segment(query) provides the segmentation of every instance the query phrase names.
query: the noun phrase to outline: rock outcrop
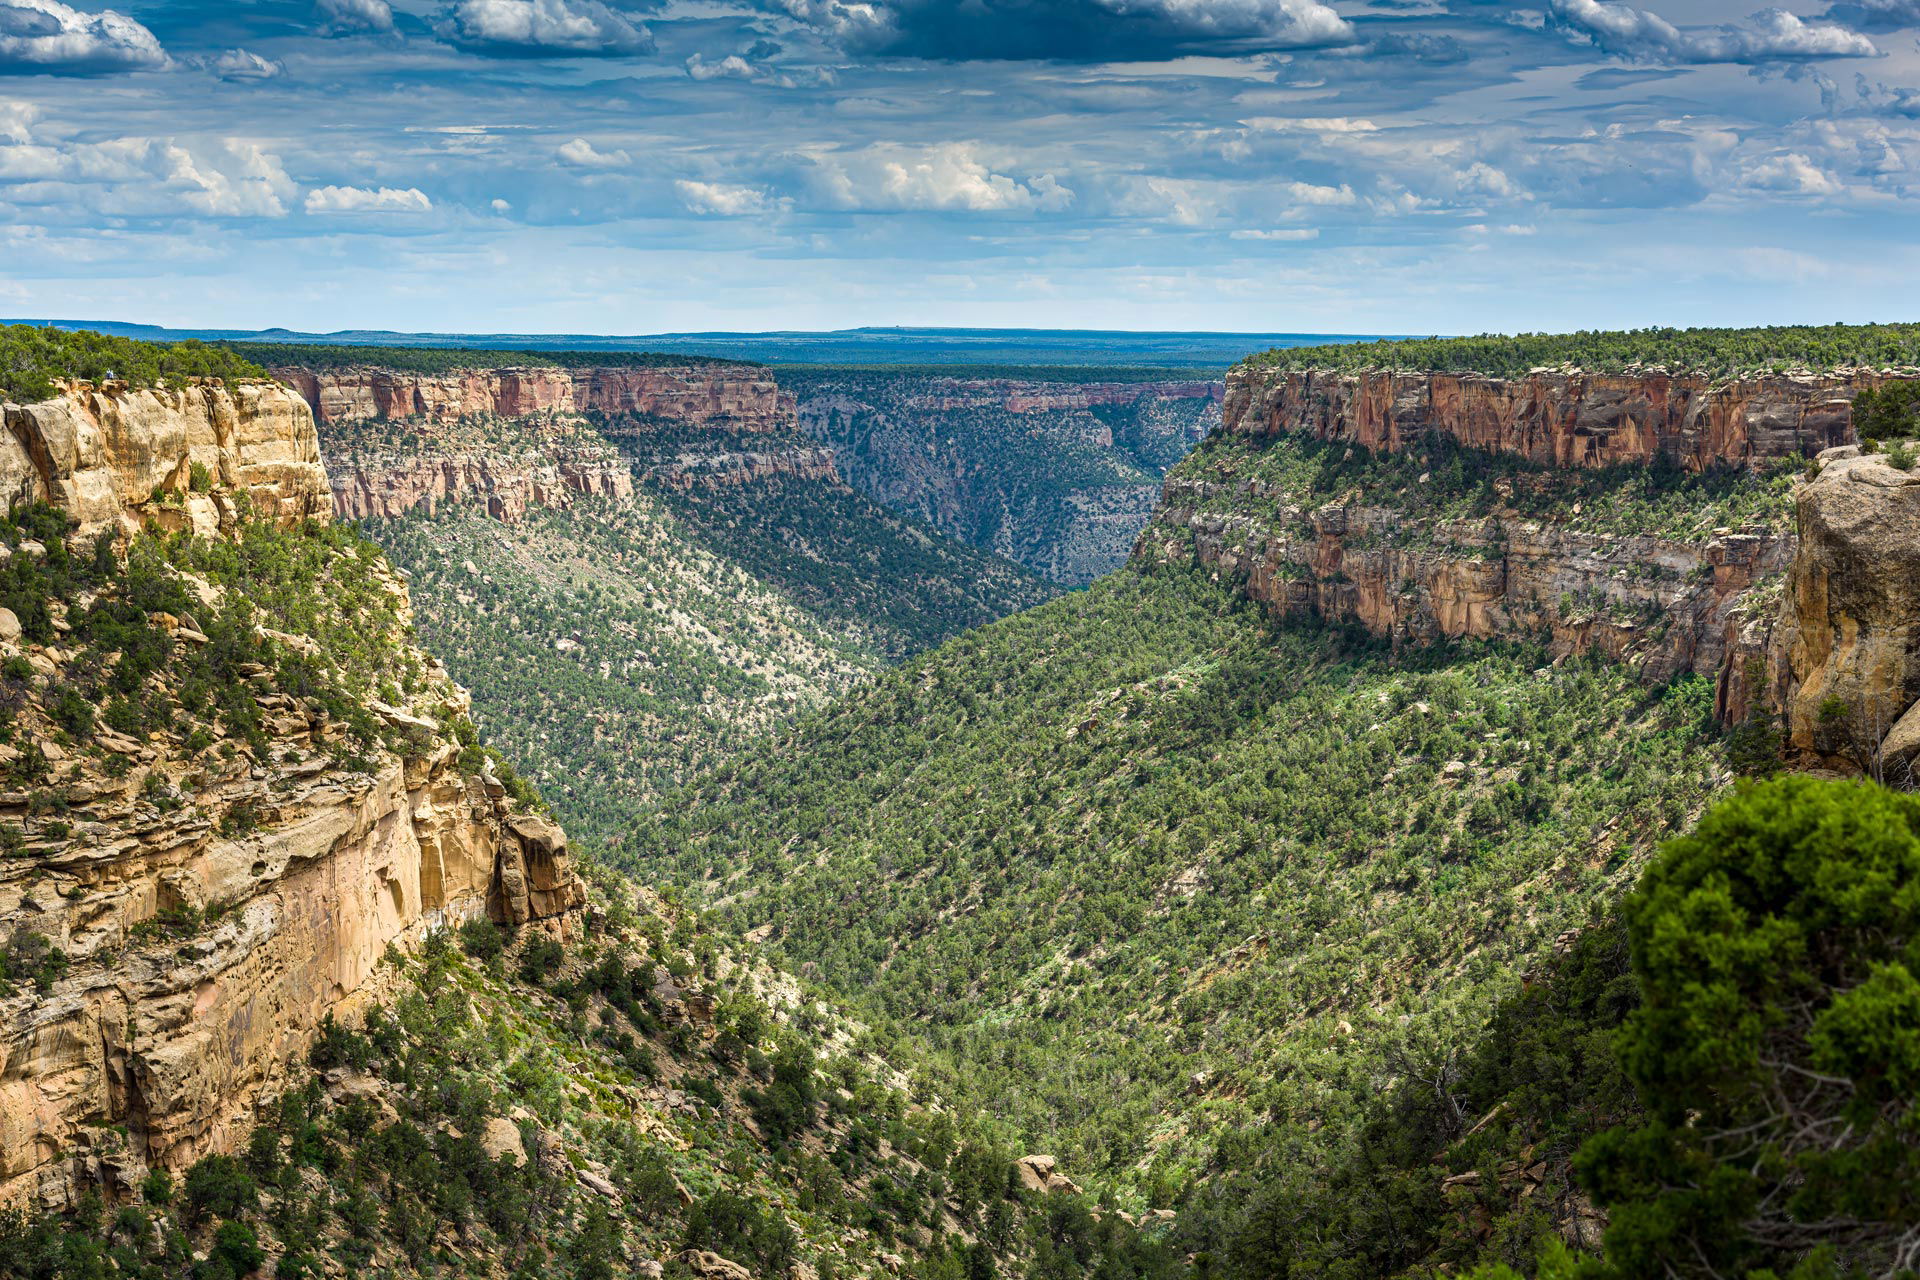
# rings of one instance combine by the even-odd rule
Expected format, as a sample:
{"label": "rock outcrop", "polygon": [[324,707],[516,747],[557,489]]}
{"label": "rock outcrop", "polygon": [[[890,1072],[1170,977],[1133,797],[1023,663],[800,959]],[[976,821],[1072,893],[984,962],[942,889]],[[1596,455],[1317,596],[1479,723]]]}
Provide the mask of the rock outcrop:
{"label": "rock outcrop", "polygon": [[1895,467],[1886,454],[1862,455],[1856,447],[1841,447],[1821,455],[1818,473],[1795,492],[1799,543],[1773,637],[1773,671],[1790,749],[1828,764],[1874,772],[1903,785],[1911,783],[1916,752],[1920,752],[1920,718],[1911,711],[1920,699],[1920,478],[1911,467]]}
{"label": "rock outcrop", "polygon": [[387,451],[341,453],[327,459],[335,510],[342,519],[394,519],[420,507],[430,513],[446,502],[478,502],[497,520],[518,521],[533,507],[566,507],[583,494],[624,501],[632,498],[634,482],[629,462],[614,449],[561,446],[537,452],[437,452],[425,441],[426,451],[415,453]]}
{"label": "rock outcrop", "polygon": [[1820,453],[1818,477],[1795,487],[1796,523],[1721,528],[1684,538],[1595,529],[1577,501],[1532,519],[1498,501],[1471,518],[1414,518],[1368,491],[1305,493],[1195,459],[1175,472],[1138,550],[1145,555],[1197,560],[1279,614],[1310,614],[1411,643],[1443,638],[1545,638],[1556,655],[1598,652],[1639,665],[1654,680],[1690,671],[1715,678],[1717,714],[1730,725],[1757,709],[1782,712],[1790,748],[1802,757],[1845,768],[1910,770],[1920,747],[1920,604],[1920,479],[1852,446],[1851,398],[1888,375],[1864,371],[1712,381],[1700,375],[1539,372],[1511,379],[1452,374],[1280,372],[1243,367],[1229,376],[1222,430],[1258,441],[1288,435],[1396,454],[1439,434],[1468,447],[1517,456],[1533,467],[1526,484],[1549,495],[1569,472],[1614,465],[1676,463],[1696,473],[1756,468],[1772,460]]}
{"label": "rock outcrop", "polygon": [[457,370],[436,375],[375,368],[332,369],[278,368],[273,373],[303,396],[321,426],[388,419],[424,418],[444,420],[486,415],[514,418],[549,412],[570,413],[640,414],[681,422],[721,425],[752,431],[771,431],[793,426],[795,408],[768,371],[751,365],[695,364],[677,367],[617,367],[575,369],[544,367]]}
{"label": "rock outcrop", "polygon": [[[11,848],[0,864],[0,985],[0,1203],[71,1204],[89,1186],[124,1192],[151,1166],[178,1170],[210,1151],[233,1149],[251,1127],[256,1100],[290,1081],[327,1015],[342,1015],[378,992],[383,953],[440,925],[485,915],[507,924],[567,920],[586,897],[558,827],[521,809],[462,749],[452,726],[467,718],[467,698],[440,666],[412,647],[405,583],[379,558],[313,541],[313,552],[390,602],[391,627],[366,638],[365,652],[385,653],[405,706],[365,697],[357,710],[287,689],[347,665],[311,637],[255,626],[261,655],[313,674],[284,681],[263,663],[242,664],[232,682],[258,735],[219,742],[181,728],[116,731],[104,719],[70,733],[48,710],[84,662],[56,600],[50,643],[25,641],[17,617],[0,644],[34,671],[0,754],[0,825]],[[14,440],[84,439],[32,482],[91,529],[134,526],[169,511],[216,537],[250,504],[255,513],[325,519],[331,504],[308,408],[279,386],[253,385],[162,393],[87,389],[45,404],[4,406]],[[201,623],[234,626],[222,586],[189,576],[196,618],[151,614],[147,625],[181,656],[212,644]],[[191,462],[207,468],[206,492],[187,491],[186,505],[153,501],[149,486],[187,480]],[[138,696],[161,704],[203,697],[168,685],[165,665]]]}
{"label": "rock outcrop", "polygon": [[[131,389],[122,384],[78,384],[67,394],[35,404],[0,404],[7,431],[0,433],[0,499],[8,503],[44,501],[65,508],[88,534],[115,524],[134,530],[148,520],[205,534],[233,524],[242,495],[254,514],[285,520],[329,516],[331,507],[312,419],[301,399],[274,383],[247,382],[228,387],[215,379],[176,389]],[[197,465],[205,478],[199,492],[193,484]]]}
{"label": "rock outcrop", "polygon": [[1729,662],[1752,587],[1786,570],[1794,547],[1791,536],[1725,531],[1703,542],[1589,533],[1558,524],[1491,517],[1430,523],[1420,546],[1391,545],[1407,518],[1395,509],[1362,503],[1335,503],[1311,509],[1285,505],[1256,517],[1217,514],[1199,509],[1197,493],[1207,482],[1182,477],[1168,483],[1162,508],[1143,542],[1173,556],[1189,553],[1280,615],[1310,616],[1360,626],[1404,644],[1463,638],[1544,637],[1556,654],[1598,652],[1643,666],[1657,680],[1689,671],[1716,676]]}
{"label": "rock outcrop", "polygon": [[1514,379],[1450,373],[1275,371],[1247,365],[1229,374],[1223,412],[1225,429],[1249,434],[1303,432],[1321,439],[1342,439],[1374,449],[1396,450],[1434,430],[1472,447],[1509,452],[1543,465],[1574,468],[1651,462],[1663,456],[1694,470],[1825,449],[1851,440],[1851,398],[1885,378],[1869,371],[1844,371],[1822,376],[1771,375],[1719,381],[1702,374],[1538,372]]}

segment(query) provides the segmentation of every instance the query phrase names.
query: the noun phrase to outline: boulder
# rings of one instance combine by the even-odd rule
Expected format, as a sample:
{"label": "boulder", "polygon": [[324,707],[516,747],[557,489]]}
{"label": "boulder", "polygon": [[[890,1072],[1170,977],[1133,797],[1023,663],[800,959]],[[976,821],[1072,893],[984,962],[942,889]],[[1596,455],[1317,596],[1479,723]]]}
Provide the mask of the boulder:
{"label": "boulder", "polygon": [[503,1117],[495,1117],[487,1121],[481,1136],[481,1146],[490,1160],[498,1161],[502,1156],[509,1156],[516,1167],[525,1165],[526,1155],[519,1127],[510,1120]]}
{"label": "boulder", "polygon": [[18,641],[22,634],[22,626],[16,614],[10,609],[0,608],[0,642],[12,643]]}
{"label": "boulder", "polygon": [[697,1249],[689,1249],[679,1254],[679,1259],[693,1274],[706,1280],[756,1280],[752,1272],[744,1267],[710,1251]]}

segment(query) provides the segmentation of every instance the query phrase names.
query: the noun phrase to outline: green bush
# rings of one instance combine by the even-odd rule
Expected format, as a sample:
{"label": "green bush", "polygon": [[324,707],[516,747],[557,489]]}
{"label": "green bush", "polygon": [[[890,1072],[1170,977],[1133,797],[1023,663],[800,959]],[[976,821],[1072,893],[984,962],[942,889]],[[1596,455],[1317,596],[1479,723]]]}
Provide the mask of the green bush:
{"label": "green bush", "polygon": [[1581,1177],[1610,1212],[1605,1270],[1616,1277],[1786,1274],[1819,1255],[1818,1273],[1889,1275],[1904,1268],[1920,1223],[1920,799],[1866,784],[1791,776],[1744,786],[1663,851],[1624,910],[1644,1001],[1620,1034],[1620,1059],[1648,1114],[1591,1141],[1579,1156]]}
{"label": "green bush", "polygon": [[216,1154],[203,1158],[190,1168],[184,1183],[185,1206],[189,1217],[196,1222],[211,1217],[232,1218],[253,1207],[258,1196],[255,1182],[239,1160],[229,1156]]}

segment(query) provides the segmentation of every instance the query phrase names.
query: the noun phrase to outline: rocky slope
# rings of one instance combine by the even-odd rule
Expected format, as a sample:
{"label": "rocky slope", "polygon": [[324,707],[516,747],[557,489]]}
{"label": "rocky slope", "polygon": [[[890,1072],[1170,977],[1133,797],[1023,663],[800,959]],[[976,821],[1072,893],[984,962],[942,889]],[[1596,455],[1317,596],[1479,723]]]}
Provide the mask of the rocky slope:
{"label": "rocky slope", "polygon": [[[68,1204],[89,1186],[125,1193],[150,1168],[179,1169],[245,1134],[262,1093],[282,1085],[324,1020],[372,997],[383,952],[442,922],[487,916],[509,924],[562,916],[584,900],[559,828],[516,802],[479,749],[465,745],[467,698],[438,664],[414,647],[408,590],[375,549],[327,523],[331,502],[307,405],[276,385],[204,385],[169,392],[83,386],[52,402],[4,406],[15,494],[38,504],[17,509],[0,575],[0,647],[5,653],[0,839],[12,854],[0,866],[0,1200]],[[169,541],[138,528],[182,531]]]}
{"label": "rocky slope", "polygon": [[1160,475],[1218,420],[1222,384],[1201,380],[1082,380],[1078,371],[1046,371],[1031,377],[953,375],[924,370],[810,369],[780,372],[797,399],[800,429],[830,446],[847,481],[871,498],[974,545],[1004,555],[1061,584],[1081,585],[1121,564],[1155,504]]}
{"label": "rocky slope", "polygon": [[708,423],[758,431],[792,426],[793,406],[767,370],[748,365],[699,364],[680,368],[565,368],[457,369],[442,373],[421,373],[395,369],[278,367],[272,372],[306,399],[320,425],[407,418],[454,419],[484,415],[519,417],[548,412],[648,415],[676,421]]}

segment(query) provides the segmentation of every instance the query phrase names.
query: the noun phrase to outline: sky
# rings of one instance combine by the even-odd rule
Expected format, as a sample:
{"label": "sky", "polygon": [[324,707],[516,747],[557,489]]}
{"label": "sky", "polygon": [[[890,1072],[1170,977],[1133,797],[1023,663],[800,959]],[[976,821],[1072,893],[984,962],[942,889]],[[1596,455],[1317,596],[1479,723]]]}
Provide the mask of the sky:
{"label": "sky", "polygon": [[0,316],[125,320],[182,327],[630,333],[919,325],[1424,333],[1920,319],[1920,0],[1867,0],[1754,10],[1753,0],[1536,0],[373,0],[0,0]]}

